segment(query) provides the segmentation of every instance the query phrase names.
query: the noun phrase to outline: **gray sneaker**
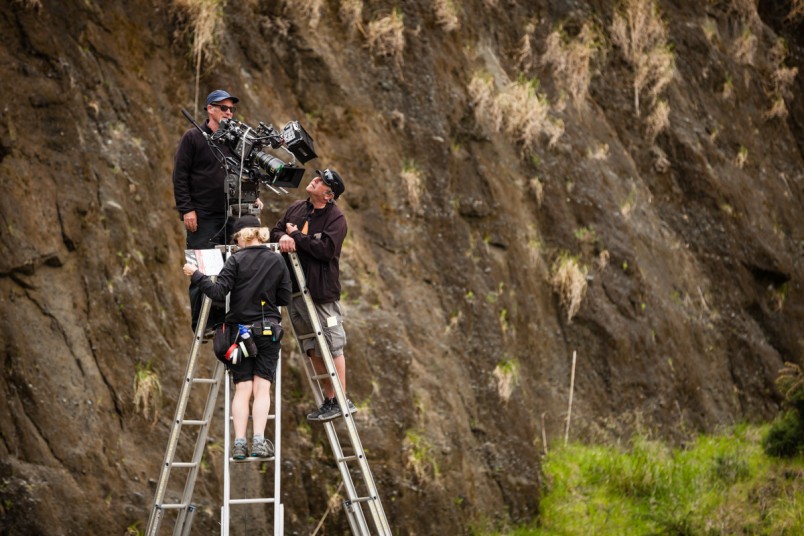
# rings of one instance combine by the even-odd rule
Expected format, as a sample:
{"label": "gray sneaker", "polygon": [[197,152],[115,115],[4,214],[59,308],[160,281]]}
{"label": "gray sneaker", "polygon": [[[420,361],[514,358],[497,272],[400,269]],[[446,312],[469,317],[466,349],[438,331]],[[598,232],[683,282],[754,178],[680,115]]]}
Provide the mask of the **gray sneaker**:
{"label": "gray sneaker", "polygon": [[251,454],[250,455],[251,457],[266,458],[270,458],[274,456],[274,447],[271,441],[266,438],[261,441],[257,442],[252,442]]}
{"label": "gray sneaker", "polygon": [[[341,416],[342,412],[340,407],[336,399],[332,399],[331,403],[328,408],[319,415],[317,420],[324,422],[329,421]],[[357,409],[354,405],[351,400],[347,399],[347,404],[349,413],[353,414],[357,412]]]}
{"label": "gray sneaker", "polygon": [[330,411],[330,405],[334,403],[337,407],[337,403],[335,399],[331,399],[325,398],[323,403],[318,409],[307,415],[307,419],[310,421],[316,421],[320,420],[320,416],[326,412]]}
{"label": "gray sneaker", "polygon": [[244,460],[247,456],[247,449],[245,444],[235,443],[232,449],[232,458],[235,460]]}

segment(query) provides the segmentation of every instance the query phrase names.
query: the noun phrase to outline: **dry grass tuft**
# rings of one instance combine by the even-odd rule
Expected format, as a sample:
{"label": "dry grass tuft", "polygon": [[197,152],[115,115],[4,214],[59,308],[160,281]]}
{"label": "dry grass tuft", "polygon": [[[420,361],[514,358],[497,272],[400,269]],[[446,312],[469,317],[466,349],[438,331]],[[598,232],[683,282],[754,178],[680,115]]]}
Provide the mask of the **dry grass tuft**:
{"label": "dry grass tuft", "polygon": [[137,410],[142,412],[143,416],[147,419],[152,415],[152,423],[156,423],[161,405],[162,391],[161,383],[157,372],[153,370],[150,363],[143,364],[137,363],[136,367],[133,385],[134,395],[133,401]]}
{"label": "dry grass tuft", "polygon": [[526,71],[533,67],[534,61],[534,55],[533,36],[536,27],[535,23],[532,21],[526,25],[524,34],[516,53],[516,58],[517,64],[522,71]]}
{"label": "dry grass tuft", "polygon": [[611,27],[612,40],[621,50],[626,60],[631,64],[635,71],[633,84],[635,113],[640,116],[640,94],[645,91],[650,95],[654,104],[660,93],[673,79],[675,72],[675,57],[667,42],[667,29],[660,16],[656,3],[652,0],[624,0],[619,10],[614,15]]}
{"label": "dry grass tuft", "polygon": [[309,28],[316,29],[321,21],[321,12],[323,5],[323,0],[301,0],[299,3],[299,7],[303,12],[307,14],[308,24]]}
{"label": "dry grass tuft", "polygon": [[414,211],[420,209],[422,186],[422,176],[421,171],[416,164],[415,161],[410,160],[406,160],[400,175],[405,185],[409,200]]}
{"label": "dry grass tuft", "polygon": [[362,21],[363,9],[364,5],[362,0],[341,0],[338,13],[341,21],[349,28],[350,35],[364,32]]}
{"label": "dry grass tuft", "polygon": [[770,110],[764,114],[766,118],[786,118],[788,114],[788,110],[786,102],[793,98],[792,85],[798,73],[798,68],[794,67],[786,67],[784,64],[788,56],[788,51],[786,42],[781,38],[776,41],[771,51],[771,62],[775,67],[771,77],[772,88],[770,92],[773,105]]}
{"label": "dry grass tuft", "polygon": [[504,404],[507,404],[515,388],[519,383],[520,378],[519,367],[519,363],[515,360],[503,360],[494,368],[493,375],[497,384],[497,392]]}
{"label": "dry grass tuft", "polygon": [[441,475],[433,453],[433,449],[432,445],[426,437],[420,432],[413,430],[408,430],[406,433],[404,444],[408,454],[406,467],[411,468],[420,483],[427,483],[437,479]]}
{"label": "dry grass tuft", "polygon": [[569,38],[564,30],[560,28],[549,35],[546,41],[546,51],[542,58],[542,63],[552,65],[555,78],[559,86],[563,86],[570,95],[576,106],[582,104],[587,96],[592,76],[592,63],[603,51],[603,37],[598,28],[590,22],[585,22],[577,37],[573,39]]}
{"label": "dry grass tuft", "polygon": [[475,116],[480,121],[490,121],[495,131],[504,131],[520,142],[525,150],[533,149],[543,134],[548,137],[548,146],[553,146],[564,132],[564,125],[562,120],[550,117],[551,107],[546,97],[538,92],[538,81],[521,79],[507,85],[499,94],[495,91],[493,78],[488,73],[476,73],[470,82],[468,89],[475,106]]}
{"label": "dry grass tuft", "polygon": [[220,60],[220,55],[215,45],[219,41],[224,31],[223,12],[224,0],[173,0],[172,12],[180,18],[180,28],[177,36],[182,37],[189,32],[192,36],[192,45],[191,49],[196,68],[195,95],[196,111],[198,111],[199,95],[199,85],[202,61],[206,60],[208,68],[212,68]]}
{"label": "dry grass tuft", "polygon": [[796,23],[804,19],[804,0],[792,0],[791,5],[790,11],[786,18],[791,22]]}
{"label": "dry grass tuft", "polygon": [[443,27],[445,31],[450,32],[460,29],[460,21],[456,5],[455,0],[435,0],[435,7],[436,23]]}
{"label": "dry grass tuft", "polygon": [[733,50],[734,57],[739,62],[748,65],[753,65],[758,45],[758,40],[756,36],[748,27],[745,27],[741,35],[737,40]]}
{"label": "dry grass tuft", "polygon": [[556,260],[553,264],[551,282],[555,291],[559,294],[561,303],[566,309],[568,322],[571,322],[573,318],[578,312],[587,288],[587,282],[586,277],[588,270],[576,257],[572,257],[569,253],[563,252]]}
{"label": "dry grass tuft", "polygon": [[368,26],[367,34],[368,44],[373,54],[380,56],[388,56],[393,57],[398,67],[401,67],[405,45],[403,14],[396,7],[390,15],[370,22]]}
{"label": "dry grass tuft", "polygon": [[648,139],[650,143],[653,143],[657,135],[669,125],[669,117],[670,107],[666,100],[661,99],[657,102],[646,122],[647,126]]}

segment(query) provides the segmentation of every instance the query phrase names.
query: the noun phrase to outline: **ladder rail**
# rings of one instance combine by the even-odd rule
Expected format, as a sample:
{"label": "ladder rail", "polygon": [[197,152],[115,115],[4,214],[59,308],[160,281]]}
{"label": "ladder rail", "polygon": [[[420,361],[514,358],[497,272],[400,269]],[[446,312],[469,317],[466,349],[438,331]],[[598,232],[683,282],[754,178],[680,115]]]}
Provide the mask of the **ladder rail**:
{"label": "ladder rail", "polygon": [[[318,345],[321,350],[323,361],[337,401],[342,409],[342,417],[368,493],[368,506],[378,534],[390,536],[391,532],[357,431],[353,416],[348,410],[347,401],[343,387],[337,374],[329,347],[323,334],[323,329],[307,286],[300,260],[296,252],[289,252],[289,257]],[[334,422],[326,422],[324,426],[346,488],[349,506],[353,508],[347,508],[347,515],[353,514],[354,518],[349,520],[353,533],[370,535],[355,487],[335,429]],[[311,363],[308,369],[301,340],[294,330],[302,360],[317,403],[323,403],[323,394],[320,382],[321,378]]]}
{"label": "ladder rail", "polygon": [[196,508],[190,509],[191,502],[195,484],[200,468],[205,448],[211,421],[215,411],[215,404],[217,399],[220,382],[223,378],[224,366],[220,361],[216,360],[216,364],[213,375],[217,382],[210,387],[208,394],[201,426],[199,430],[192,459],[193,466],[188,472],[182,497],[182,503],[189,507],[180,511],[174,531],[174,536],[179,536],[189,533],[193,518],[187,514],[193,512]]}
{"label": "ladder rail", "polygon": [[164,510],[161,506],[164,500],[167,489],[167,485],[176,451],[181,430],[182,421],[186,410],[194,375],[204,331],[211,306],[211,300],[205,296],[202,305],[191,349],[186,368],[183,382],[165,454],[163,461],[146,532],[146,536],[157,536],[164,514]]}

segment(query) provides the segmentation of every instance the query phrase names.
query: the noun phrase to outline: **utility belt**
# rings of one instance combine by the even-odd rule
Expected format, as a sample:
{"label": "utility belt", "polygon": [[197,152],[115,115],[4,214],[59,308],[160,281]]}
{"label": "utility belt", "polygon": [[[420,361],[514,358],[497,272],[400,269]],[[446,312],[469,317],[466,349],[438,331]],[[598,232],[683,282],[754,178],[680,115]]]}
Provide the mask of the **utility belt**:
{"label": "utility belt", "polygon": [[244,324],[245,327],[254,335],[264,337],[270,337],[273,342],[280,342],[284,334],[284,330],[281,324],[267,319],[265,319],[250,325]]}

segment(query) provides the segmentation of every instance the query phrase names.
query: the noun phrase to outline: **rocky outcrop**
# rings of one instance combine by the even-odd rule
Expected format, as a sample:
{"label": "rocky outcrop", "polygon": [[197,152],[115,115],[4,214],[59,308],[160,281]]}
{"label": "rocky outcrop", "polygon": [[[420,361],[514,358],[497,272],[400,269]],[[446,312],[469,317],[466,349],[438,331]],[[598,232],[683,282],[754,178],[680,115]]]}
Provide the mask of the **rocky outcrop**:
{"label": "rocky outcrop", "polygon": [[[222,86],[240,96],[243,119],[250,124],[300,119],[316,139],[320,165],[338,168],[348,185],[340,203],[351,226],[342,258],[350,395],[361,407],[357,422],[392,526],[402,534],[450,534],[530,520],[538,515],[543,431],[549,445],[563,440],[572,352],[578,355],[572,438],[628,433],[636,421],[671,439],[740,420],[770,419],[779,403],[773,380],[784,360],[802,362],[804,219],[801,76],[789,76],[802,62],[801,23],[784,3],[659,2],[676,74],[652,96],[643,91],[638,116],[634,104],[634,67],[612,36],[615,14],[608,2],[479,2],[329,3],[233,2],[224,6],[214,68],[205,56],[200,93]],[[6,410],[0,420],[0,531],[4,534],[122,534],[146,523],[191,339],[182,258],[184,234],[173,207],[170,175],[176,142],[188,125],[178,110],[193,108],[195,63],[189,58],[187,13],[175,3],[14,0],[0,8],[6,34],[0,47],[2,110],[0,117],[0,207],[0,327],[3,343],[0,401]],[[321,430],[303,421],[312,400],[289,346],[285,348],[283,497],[288,533],[309,534],[323,514],[339,478]],[[197,532],[216,533],[220,500],[222,424],[219,420],[197,490]],[[591,69],[579,100],[568,74],[546,58],[551,34],[561,25],[563,44],[586,43]],[[149,367],[158,373],[164,396],[137,405],[132,386],[136,372]],[[575,263],[579,308],[556,291],[561,260]],[[513,113],[546,102],[544,121],[522,131]],[[263,221],[272,224],[300,191],[283,198],[266,195]],[[327,533],[349,532],[339,509],[326,520]],[[661,129],[647,122],[652,114],[666,105],[670,112]],[[238,530],[266,521],[263,513],[239,518]]]}

